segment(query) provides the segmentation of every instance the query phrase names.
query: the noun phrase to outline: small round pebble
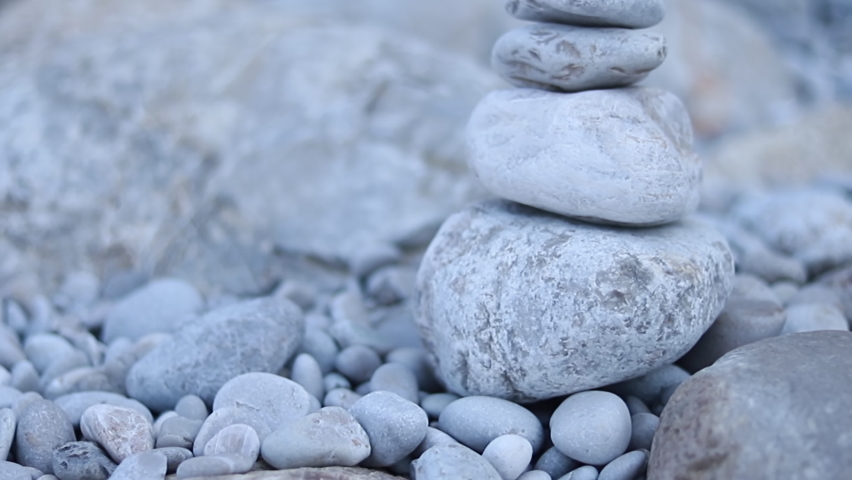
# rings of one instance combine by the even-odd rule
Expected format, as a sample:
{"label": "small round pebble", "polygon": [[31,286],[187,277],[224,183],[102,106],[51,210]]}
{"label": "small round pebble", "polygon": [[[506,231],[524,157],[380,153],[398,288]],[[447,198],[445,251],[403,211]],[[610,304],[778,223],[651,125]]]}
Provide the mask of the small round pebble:
{"label": "small round pebble", "polygon": [[277,469],[305,467],[345,466],[355,466],[371,454],[371,444],[367,432],[349,412],[339,407],[326,407],[304,417],[289,422],[266,437],[262,443],[261,454],[264,460]]}
{"label": "small round pebble", "polygon": [[502,480],[501,476],[488,461],[472,450],[460,444],[449,444],[436,446],[426,451],[416,460],[411,463],[411,479],[416,480]]}
{"label": "small round pebble", "polygon": [[256,432],[252,427],[242,424],[232,424],[217,432],[212,439],[207,442],[204,448],[204,456],[217,456],[224,455],[232,458],[237,461],[230,473],[245,473],[251,469],[258,457],[261,444]]}
{"label": "small round pebble", "polygon": [[518,435],[512,434],[500,435],[488,444],[482,454],[482,457],[489,461],[495,469],[500,475],[503,480],[516,480],[524,471],[529,465],[532,458],[532,447],[527,439]]}
{"label": "small round pebble", "polygon": [[354,383],[361,383],[369,380],[372,375],[382,364],[380,357],[373,349],[363,345],[352,345],[342,350],[338,355],[335,361],[335,369]]}
{"label": "small round pebble", "polygon": [[167,471],[167,460],[164,455],[155,451],[145,451],[131,455],[121,462],[111,476],[109,480],[163,480]]}
{"label": "small round pebble", "polygon": [[334,406],[343,408],[348,410],[354,403],[362,397],[362,396],[349,389],[343,388],[337,388],[329,391],[325,396],[323,400],[323,406],[328,407]]}
{"label": "small round pebble", "polygon": [[45,473],[53,473],[53,450],[65,444],[76,440],[74,429],[70,421],[62,409],[50,400],[36,399],[24,408],[18,417],[15,440],[15,451],[16,459],[21,465],[33,467]]}
{"label": "small round pebble", "polygon": [[0,409],[0,461],[6,461],[10,452],[14,439],[17,420],[14,411],[10,408]]}
{"label": "small round pebble", "polygon": [[635,450],[624,454],[613,460],[603,468],[598,476],[598,480],[632,480],[637,476],[644,471],[647,462],[648,456],[645,450]]}
{"label": "small round pebble", "polygon": [[586,465],[578,468],[559,478],[558,480],[597,480],[599,474],[598,470],[594,466]]}
{"label": "small round pebble", "polygon": [[314,327],[308,327],[300,347],[301,352],[307,353],[314,357],[322,370],[323,373],[328,373],[332,371],[334,367],[335,359],[339,353],[339,349],[334,339],[323,329]]}
{"label": "small round pebble", "polygon": [[371,377],[370,382],[373,391],[387,391],[392,392],[414,403],[418,403],[419,401],[417,378],[411,370],[402,364],[392,363],[386,363],[377,368]]}
{"label": "small round pebble", "polygon": [[641,449],[650,450],[654,435],[659,425],[660,421],[659,417],[649,412],[647,413],[638,413],[631,416],[632,428],[630,442],[628,446],[628,450],[634,450]]}
{"label": "small round pebble", "polygon": [[540,456],[535,465],[535,469],[547,472],[553,478],[559,478],[565,475],[569,472],[579,467],[580,463],[562,453],[555,447],[551,447]]}
{"label": "small round pebble", "polygon": [[153,426],[143,415],[132,409],[105,404],[98,404],[90,407],[82,414],[80,421],[80,428],[84,438],[96,441],[103,447],[113,460],[119,463],[133,454],[150,450],[154,448]]}
{"label": "small round pebble", "polygon": [[323,398],[325,392],[324,388],[322,368],[314,357],[307,353],[301,353],[295,357],[292,365],[290,379],[301,385],[309,393],[318,399]]}
{"label": "small round pebble", "polygon": [[178,401],[174,409],[175,413],[183,417],[203,421],[209,414],[207,406],[201,398],[196,395],[189,394],[183,397]]}
{"label": "small round pebble", "polygon": [[381,391],[368,394],[357,401],[349,408],[349,412],[361,425],[368,435],[372,449],[369,457],[362,464],[371,467],[392,465],[414,451],[424,438],[428,424],[428,418],[425,412],[415,403],[409,401],[392,392]]}
{"label": "small round pebble", "polygon": [[529,441],[535,453],[540,450],[544,442],[544,430],[538,418],[527,409],[513,402],[499,398],[483,396],[469,396],[458,399],[445,407],[439,417],[439,428],[467,446],[478,452],[482,452],[490,442],[499,436],[511,433],[521,435]]}
{"label": "small round pebble", "polygon": [[421,400],[420,404],[421,406],[431,418],[438,418],[446,406],[460,398],[459,395],[452,393],[447,392],[443,393],[436,393],[428,395]]}
{"label": "small round pebble", "polygon": [[629,411],[623,400],[613,393],[601,391],[587,391],[574,394],[565,399],[552,415],[550,423],[552,440],[555,447],[564,454],[583,463],[595,465],[605,465],[625,452],[630,441],[632,428]]}
{"label": "small round pebble", "polygon": [[66,443],[53,451],[52,465],[54,474],[62,480],[107,480],[112,474],[118,465],[110,458],[95,443],[84,441]]}

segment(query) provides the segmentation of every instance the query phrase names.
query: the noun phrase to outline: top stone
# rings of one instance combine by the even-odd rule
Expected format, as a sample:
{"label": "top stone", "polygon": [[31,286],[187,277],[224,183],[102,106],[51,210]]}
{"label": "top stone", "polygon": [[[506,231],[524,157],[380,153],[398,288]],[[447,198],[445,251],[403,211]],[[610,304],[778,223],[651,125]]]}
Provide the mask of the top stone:
{"label": "top stone", "polygon": [[579,26],[605,27],[646,28],[658,24],[664,18],[664,9],[662,0],[506,0],[506,11],[518,19],[540,22],[548,22]]}

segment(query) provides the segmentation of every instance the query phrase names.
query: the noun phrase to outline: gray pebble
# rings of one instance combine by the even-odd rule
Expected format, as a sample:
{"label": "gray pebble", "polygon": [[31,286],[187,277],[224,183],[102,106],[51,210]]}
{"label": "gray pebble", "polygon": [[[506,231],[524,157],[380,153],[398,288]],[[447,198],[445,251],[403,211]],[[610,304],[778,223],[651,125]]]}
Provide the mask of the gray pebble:
{"label": "gray pebble", "polygon": [[678,385],[682,383],[690,377],[689,372],[676,365],[665,365],[642,376],[613,385],[606,387],[606,389],[623,397],[634,396],[641,400],[646,406],[650,406],[658,402],[661,394],[664,389],[671,385]]}
{"label": "gray pebble", "polygon": [[489,462],[472,450],[460,444],[449,444],[436,446],[426,451],[416,460],[411,463],[411,479],[416,480],[502,480],[499,474]]}
{"label": "gray pebble", "polygon": [[21,345],[16,332],[5,325],[0,324],[0,365],[8,369],[12,368],[15,363],[28,359]]}
{"label": "gray pebble", "polygon": [[167,460],[164,455],[155,451],[146,451],[131,455],[121,462],[111,476],[109,480],[163,480],[167,471]]}
{"label": "gray pebble", "polygon": [[623,400],[613,393],[601,391],[587,391],[574,394],[565,399],[553,414],[550,421],[551,437],[555,447],[564,454],[583,463],[595,465],[604,465],[624,453],[628,446],[631,436],[631,417]]}
{"label": "gray pebble", "polygon": [[103,283],[101,295],[104,299],[113,300],[118,299],[140,288],[149,280],[149,276],[145,273],[137,271],[122,271],[109,276]]}
{"label": "gray pebble", "polygon": [[780,280],[791,280],[798,283],[804,282],[807,278],[807,272],[804,264],[800,261],[780,253],[770,247],[758,236],[747,230],[728,217],[712,217],[711,220],[718,229],[726,238],[734,256],[738,272],[755,275],[769,282]]}
{"label": "gray pebble", "polygon": [[56,293],[54,294],[52,299],[55,306],[65,312],[75,312],[81,310],[95,302],[99,296],[100,290],[100,280],[94,273],[86,271],[80,271],[76,272],[72,272],[65,276]]}
{"label": "gray pebble", "polygon": [[277,469],[283,469],[303,467],[353,466],[368,458],[371,452],[371,442],[366,431],[350,413],[339,407],[327,407],[303,417],[289,422],[266,437],[262,444],[261,453],[264,460]]}
{"label": "gray pebble", "polygon": [[155,436],[158,435],[163,423],[170,418],[178,417],[179,415],[175,412],[171,410],[166,410],[168,411],[161,412],[153,423],[152,425]]}
{"label": "gray pebble", "polygon": [[548,473],[541,470],[531,470],[526,472],[519,476],[517,480],[552,480],[552,477]]}
{"label": "gray pebble", "polygon": [[175,472],[179,465],[186,460],[193,457],[192,452],[186,448],[174,447],[167,447],[163,448],[157,448],[151,451],[153,452],[161,454],[167,458],[167,472],[171,473]]}
{"label": "gray pebble", "polygon": [[815,284],[809,284],[804,286],[788,299],[786,303],[788,307],[796,305],[815,304],[827,304],[838,307],[842,312],[844,309],[844,303],[841,293],[834,287],[827,285],[817,283]]}
{"label": "gray pebble", "polygon": [[793,282],[787,281],[780,281],[772,284],[771,288],[776,297],[784,304],[788,304],[789,300],[794,297],[799,290],[799,285]]}
{"label": "gray pebble", "polygon": [[591,27],[599,26],[606,27],[646,28],[657,24],[664,18],[664,4],[659,0],[637,0],[626,3],[622,0],[601,0],[593,2],[588,2],[572,0],[506,0],[505,7],[507,12],[518,19],[539,22],[549,22]]}
{"label": "gray pebble", "polygon": [[659,425],[660,421],[659,417],[651,413],[638,413],[631,416],[631,422],[632,426],[630,442],[627,450],[634,450],[641,449],[650,450],[654,435]]}
{"label": "gray pebble", "polygon": [[741,273],[737,273],[734,278],[732,290],[728,298],[729,301],[738,300],[758,300],[770,302],[779,306],[783,305],[769,285],[762,279],[754,275]]}
{"label": "gray pebble", "polygon": [[426,450],[439,445],[454,444],[460,444],[459,442],[447,434],[436,428],[429,426],[423,440],[417,448],[412,452],[412,456],[416,458],[420,457]]}
{"label": "gray pebble", "polygon": [[234,455],[220,454],[222,455],[196,457],[190,458],[182,462],[178,467],[176,471],[176,475],[178,479],[198,477],[213,477],[221,475],[225,475],[247,473],[243,468],[243,459]]}
{"label": "gray pebble", "polygon": [[305,353],[300,353],[295,358],[292,365],[290,379],[299,384],[310,394],[319,399],[323,398],[325,392],[322,368],[312,355]]}
{"label": "gray pebble", "polygon": [[578,468],[559,478],[558,480],[597,480],[599,474],[598,470],[594,466],[586,465]]}
{"label": "gray pebble", "polygon": [[764,339],[777,336],[781,333],[786,319],[786,312],[777,304],[770,301],[729,299],[726,303],[720,315],[694,346],[677,363],[685,369],[694,373],[712,364],[724,354],[741,346]]}
{"label": "gray pebble", "polygon": [[849,324],[846,318],[838,308],[829,304],[815,304],[801,304],[788,306],[786,310],[786,320],[780,334],[785,334],[821,330],[849,330]]}
{"label": "gray pebble", "polygon": [[30,467],[23,466],[17,463],[6,461],[0,461],[0,480],[28,480],[38,478],[43,472],[38,472],[38,475],[33,475],[37,470]]}
{"label": "gray pebble", "polygon": [[58,335],[50,333],[43,333],[29,336],[24,343],[24,351],[28,359],[36,368],[40,372],[44,372],[48,367],[52,363],[57,359],[73,354],[76,349],[64,338]]}
{"label": "gray pebble", "polygon": [[203,298],[194,286],[182,280],[167,278],[155,280],[117,302],[105,319],[102,332],[102,340],[107,343],[119,337],[125,337],[136,340],[148,334],[158,332],[168,333],[177,330],[180,321],[198,312],[204,305]]}
{"label": "gray pebble", "polygon": [[364,462],[364,466],[389,466],[397,462],[415,450],[425,436],[428,425],[428,416],[418,405],[390,392],[381,391],[371,393],[358,400],[349,408],[349,412],[361,425],[369,436],[372,449],[370,456]]}
{"label": "gray pebble", "polygon": [[43,391],[45,398],[54,399],[67,394],[92,391],[98,391],[109,392],[117,394],[122,394],[123,390],[117,387],[110,377],[106,373],[102,368],[84,366],[70,370],[59,375],[52,379],[43,387]]}
{"label": "gray pebble", "polygon": [[67,443],[55,449],[53,453],[52,466],[54,474],[62,480],[107,480],[118,465],[104,453],[99,446],[94,443],[85,441]]}
{"label": "gray pebble", "polygon": [[11,408],[2,408],[0,411],[0,461],[6,461],[14,440],[17,420],[15,413]]}
{"label": "gray pebble", "polygon": [[421,408],[432,418],[438,418],[446,406],[460,398],[459,396],[453,393],[445,392],[447,393],[436,393],[425,396],[420,402]]}
{"label": "gray pebble", "polygon": [[57,447],[76,440],[74,429],[70,421],[63,411],[53,401],[38,399],[28,405],[18,416],[14,449],[17,461],[24,466],[31,466],[45,473],[53,473],[52,465],[53,451]]}
{"label": "gray pebble", "polygon": [[135,410],[106,404],[97,404],[86,409],[81,417],[80,428],[84,438],[93,440],[99,443],[115,462],[120,463],[133,454],[150,450],[154,448],[153,428],[149,420]]}
{"label": "gray pebble", "polygon": [[339,349],[334,339],[323,329],[314,327],[308,327],[306,331],[300,347],[300,351],[312,355],[321,368],[322,371],[325,375],[333,370],[335,359],[339,353]]}
{"label": "gray pebble", "polygon": [[0,408],[5,408],[14,406],[18,402],[22,395],[22,392],[11,386],[0,385]]}
{"label": "gray pebble", "polygon": [[416,273],[416,269],[409,266],[399,265],[391,265],[382,268],[372,273],[368,278],[366,284],[366,292],[374,301],[380,305],[391,305],[402,301],[410,297],[413,292],[414,288]]}
{"label": "gray pebble", "polygon": [[[206,445],[218,432],[229,425],[240,424],[245,424],[253,428],[261,441],[269,434],[273,431],[270,423],[266,419],[267,414],[259,414],[250,408],[224,407],[212,412],[204,422],[196,438],[192,448],[194,456],[202,456]],[[289,421],[285,417],[282,421]]]}
{"label": "gray pebble", "polygon": [[73,393],[57,397],[54,401],[65,413],[75,427],[79,426],[81,417],[86,410],[90,407],[97,404],[106,404],[131,409],[143,416],[149,423],[153,421],[153,417],[149,409],[139,402],[115,393],[95,391]]}
{"label": "gray pebble", "polygon": [[439,392],[443,390],[435,375],[434,371],[427,359],[427,353],[425,349],[421,347],[401,347],[393,350],[388,353],[385,359],[388,362],[398,363],[407,366],[416,376],[420,389],[429,392]]}
{"label": "gray pebble", "polygon": [[179,399],[188,394],[195,394],[210,404],[219,390],[228,382],[246,372],[278,372],[296,351],[304,333],[304,324],[301,312],[295,304],[283,298],[262,297],[213,310],[196,321],[188,323],[134,364],[126,377],[127,393],[156,411],[172,409]]}
{"label": "gray pebble", "polygon": [[627,395],[622,397],[626,404],[631,415],[634,415],[640,413],[650,413],[650,410],[646,403],[639,398],[635,396],[631,395]]}
{"label": "gray pebble", "polygon": [[203,424],[203,420],[193,419],[187,418],[176,414],[166,419],[158,426],[155,444],[156,448],[177,447],[189,449],[193,447],[194,442]]}
{"label": "gray pebble", "polygon": [[579,462],[567,456],[561,452],[555,447],[551,447],[542,454],[535,464],[535,469],[547,472],[553,478],[560,478],[580,466]]}
{"label": "gray pebble", "polygon": [[483,451],[482,456],[491,463],[500,475],[503,480],[516,480],[530,464],[532,457],[532,447],[526,438],[513,434],[508,434],[499,436],[490,442]]}
{"label": "gray pebble", "polygon": [[79,327],[61,326],[57,331],[58,334],[67,340],[78,350],[86,354],[89,360],[89,365],[99,365],[102,363],[105,346],[90,332]]}
{"label": "gray pebble", "polygon": [[[101,367],[103,371],[107,376],[112,384],[115,385],[122,394],[126,393],[126,382],[128,374],[131,369],[138,361],[167,340],[171,339],[171,334],[159,333],[154,333],[141,338],[127,348],[117,349],[114,351],[108,349],[105,355],[104,363]],[[125,343],[118,339],[115,343]],[[159,408],[160,411],[165,408]]]}
{"label": "gray pebble", "polygon": [[336,321],[328,328],[328,332],[342,348],[357,345],[369,347],[379,354],[386,354],[396,347],[395,342],[390,339],[385,335],[372,328],[348,320]]}
{"label": "gray pebble", "polygon": [[232,424],[219,431],[206,444],[204,448],[204,456],[224,456],[236,460],[231,473],[245,473],[251,469],[258,457],[261,444],[256,432],[252,427],[244,424]]}
{"label": "gray pebble", "polygon": [[544,443],[544,430],[536,416],[527,409],[517,404],[504,399],[482,396],[470,396],[461,398],[447,405],[439,416],[439,428],[475,451],[480,452],[494,439],[501,435],[513,433],[525,437],[531,444],[534,452],[538,452]]}
{"label": "gray pebble", "polygon": [[343,388],[336,388],[328,391],[323,400],[323,406],[328,407],[334,406],[343,408],[348,410],[354,403],[362,397],[362,396],[349,389]]}
{"label": "gray pebble", "polygon": [[639,474],[644,472],[647,462],[648,456],[646,450],[635,450],[624,454],[613,460],[604,467],[600,472],[597,480],[632,480]]}
{"label": "gray pebble", "polygon": [[352,345],[345,348],[340,352],[335,361],[335,369],[356,384],[368,381],[377,368],[382,364],[380,357],[374,350],[364,345]]}
{"label": "gray pebble", "polygon": [[372,392],[373,390],[371,383],[368,381],[357,386],[354,391],[359,395],[363,396],[368,394]]}
{"label": "gray pebble", "polygon": [[25,392],[17,396],[14,402],[11,406],[17,418],[21,419],[20,418],[24,410],[28,408],[31,404],[37,401],[43,400],[43,398],[39,393],[35,392]]}
{"label": "gray pebble", "polygon": [[373,391],[387,391],[392,392],[415,404],[419,402],[417,378],[411,370],[405,366],[400,364],[391,362],[383,364],[376,369],[370,379],[371,387]]}
{"label": "gray pebble", "polygon": [[351,388],[351,384],[348,379],[342,375],[336,372],[332,372],[327,374],[323,377],[323,382],[324,390],[327,392],[337,388],[349,389]]}
{"label": "gray pebble", "polygon": [[40,379],[40,383],[43,391],[50,382],[57,377],[69,371],[83,367],[91,367],[89,356],[85,353],[76,349],[55,358],[42,373]]}
{"label": "gray pebble", "polygon": [[175,407],[174,412],[179,415],[186,418],[203,421],[209,414],[207,406],[201,398],[195,395],[190,394],[183,397],[178,401]]}
{"label": "gray pebble", "polygon": [[[240,375],[226,382],[216,395],[213,401],[213,411],[228,407],[232,407],[249,412],[261,422],[265,423],[270,430],[275,430],[286,421],[303,416],[310,412],[312,407],[311,396],[301,385],[289,379],[268,373],[254,372]],[[257,422],[240,422],[255,427]],[[264,436],[259,429],[258,434],[262,440]]]}
{"label": "gray pebble", "polygon": [[38,391],[40,387],[39,380],[39,374],[34,365],[29,360],[23,360],[18,362],[12,367],[11,374],[10,385],[22,392],[34,391]]}
{"label": "gray pebble", "polygon": [[515,86],[557,91],[574,92],[602,88],[626,87],[643,79],[663,62],[666,56],[665,38],[656,32],[608,28],[592,28],[550,23],[537,23],[516,28],[502,35],[495,43],[491,57],[492,68],[501,76]]}
{"label": "gray pebble", "polygon": [[0,325],[0,328],[6,330],[7,328],[17,333],[21,334],[26,330],[28,322],[27,316],[24,310],[19,303],[9,299],[4,299],[2,302],[3,309],[2,316],[4,325]]}

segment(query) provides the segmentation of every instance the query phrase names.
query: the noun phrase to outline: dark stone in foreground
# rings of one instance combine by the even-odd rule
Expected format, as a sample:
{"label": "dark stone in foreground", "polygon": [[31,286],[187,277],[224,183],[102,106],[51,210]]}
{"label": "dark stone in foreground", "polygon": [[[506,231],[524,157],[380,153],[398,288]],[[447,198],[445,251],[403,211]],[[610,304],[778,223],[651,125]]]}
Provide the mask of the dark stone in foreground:
{"label": "dark stone in foreground", "polygon": [[852,409],[852,333],[840,331],[817,331],[793,334],[767,339],[741,347],[720,358],[715,364],[697,373],[679,387],[664,409],[651,452],[648,477],[657,480],[677,479],[706,480],[840,479],[847,478],[852,469]]}

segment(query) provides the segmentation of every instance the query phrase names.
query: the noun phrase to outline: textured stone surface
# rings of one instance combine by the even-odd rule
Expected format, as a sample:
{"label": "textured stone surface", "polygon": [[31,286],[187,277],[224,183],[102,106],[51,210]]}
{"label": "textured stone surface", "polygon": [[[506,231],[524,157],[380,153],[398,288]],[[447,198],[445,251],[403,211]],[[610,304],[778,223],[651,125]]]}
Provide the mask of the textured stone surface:
{"label": "textured stone surface", "polygon": [[90,407],[83,413],[80,422],[80,428],[84,438],[98,442],[106,451],[115,462],[119,464],[132,454],[148,451],[154,449],[154,439],[152,425],[146,418],[134,410],[106,404],[98,404]]}
{"label": "textured stone surface", "polygon": [[542,22],[550,22],[586,26],[610,26],[634,28],[645,28],[656,24],[662,20],[664,13],[663,3],[659,0],[604,0],[593,2],[578,0],[506,0],[506,10],[512,15],[520,19]]}
{"label": "textured stone surface", "polygon": [[162,342],[132,367],[127,377],[127,389],[129,395],[154,410],[162,411],[173,407],[184,395],[194,394],[211,404],[220,387],[233,378],[245,372],[277,372],[296,351],[304,332],[304,324],[301,312],[292,302],[283,298],[266,297],[219,308],[183,326],[170,338]]}
{"label": "textured stone surface", "polygon": [[73,426],[63,411],[51,401],[42,399],[36,399],[22,410],[18,417],[15,441],[14,445],[16,461],[22,465],[36,468],[45,473],[52,473],[53,450],[65,444],[76,440]]}
{"label": "textured stone surface", "polygon": [[542,399],[606,385],[649,372],[680,357],[693,345],[721,311],[733,281],[733,260],[723,237],[700,222],[689,220],[659,228],[635,230],[584,224],[499,200],[472,205],[448,219],[427,251],[418,274],[417,323],[437,371],[451,390],[461,394],[489,395],[524,401]]}
{"label": "textured stone surface", "polygon": [[506,32],[495,44],[491,58],[492,66],[497,73],[515,86],[567,92],[601,88],[624,87],[640,81],[661,64],[667,55],[664,36],[653,32],[606,28],[588,28],[554,24],[533,24]]}
{"label": "textured stone surface", "polygon": [[634,225],[655,225],[679,220],[698,206],[701,162],[692,149],[693,138],[689,117],[677,97],[665,91],[643,87],[631,87],[626,89],[596,90],[567,94],[528,89],[501,90],[491,93],[482,100],[472,114],[468,126],[469,164],[475,175],[490,192],[498,196],[560,214],[598,222]]}
{"label": "textured stone surface", "polygon": [[852,333],[839,331],[820,331],[786,335],[765,340],[742,347],[724,356],[713,365],[696,374],[679,387],[664,409],[651,452],[648,477],[661,480],[683,478],[700,480],[746,478],[755,480],[785,478],[809,479],[844,478],[852,468],[852,459],[846,454],[852,446],[850,431],[852,419],[848,406],[852,400],[852,357],[848,354],[852,346]]}
{"label": "textured stone surface", "polygon": [[365,430],[369,438],[371,449],[369,457],[362,462],[366,466],[389,466],[401,460],[416,449],[425,437],[428,426],[428,416],[419,406],[391,392],[382,391],[370,393],[359,399],[349,408],[349,412]]}
{"label": "textured stone surface", "polygon": [[54,475],[63,480],[107,480],[118,465],[111,459],[94,443],[82,441],[80,442],[70,442],[54,450],[52,463]]}

